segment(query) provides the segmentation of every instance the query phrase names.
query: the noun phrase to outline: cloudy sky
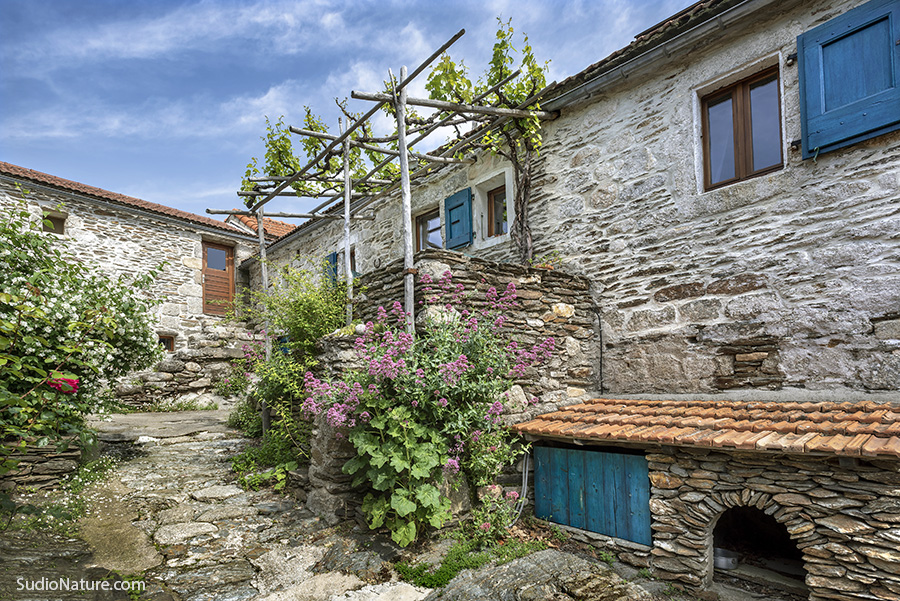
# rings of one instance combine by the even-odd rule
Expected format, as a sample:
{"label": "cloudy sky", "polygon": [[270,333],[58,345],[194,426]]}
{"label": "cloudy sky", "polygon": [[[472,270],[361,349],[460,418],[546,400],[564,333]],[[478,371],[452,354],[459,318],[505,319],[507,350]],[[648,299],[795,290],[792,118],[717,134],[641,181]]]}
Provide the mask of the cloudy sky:
{"label": "cloudy sky", "polygon": [[[526,32],[539,60],[551,60],[548,81],[566,78],[630,42],[633,36],[692,3],[687,0],[376,0],[0,0],[0,160],[201,214],[207,208],[230,208],[239,204],[235,193],[250,157],[262,155],[265,116],[299,125],[306,104],[336,130],[337,116],[332,99],[348,97],[351,90],[378,91],[390,67],[398,74],[401,64],[413,68],[462,27],[468,32],[450,51],[477,75],[488,62],[499,16],[510,18],[517,33]],[[304,210],[278,198],[270,204],[271,210]],[[368,110],[367,102],[350,100],[352,110]],[[424,76],[412,94],[424,95]]]}

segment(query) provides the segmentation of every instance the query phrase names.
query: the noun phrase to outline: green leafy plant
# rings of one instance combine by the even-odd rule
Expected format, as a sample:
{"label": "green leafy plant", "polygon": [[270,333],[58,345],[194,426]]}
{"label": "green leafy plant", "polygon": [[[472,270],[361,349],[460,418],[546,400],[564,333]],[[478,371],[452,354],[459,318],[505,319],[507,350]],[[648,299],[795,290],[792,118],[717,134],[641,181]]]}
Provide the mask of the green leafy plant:
{"label": "green leafy plant", "polygon": [[477,541],[482,546],[499,541],[507,536],[517,517],[516,507],[520,495],[514,491],[510,491],[504,495],[503,490],[499,485],[494,484],[485,487],[485,492],[480,505],[473,509],[472,517],[468,524],[468,534],[471,540]]}
{"label": "green leafy plant", "polygon": [[259,408],[256,406],[256,402],[249,398],[244,398],[237,402],[229,414],[226,422],[228,426],[239,430],[246,436],[253,438],[258,438],[262,436],[262,420]]}
{"label": "green leafy plant", "polygon": [[194,398],[189,399],[183,399],[179,400],[171,399],[158,400],[147,406],[142,410],[148,412],[171,412],[194,411],[209,411],[218,409],[218,404],[214,402],[203,403]]}
{"label": "green leafy plant", "polygon": [[110,397],[103,393],[108,383],[134,370],[150,366],[162,356],[154,330],[150,310],[154,303],[146,292],[158,271],[136,278],[110,278],[94,266],[74,259],[68,252],[66,239],[41,232],[41,220],[32,218],[24,197],[17,206],[0,209],[0,442],[0,475],[15,467],[13,456],[30,440],[41,446],[56,442],[62,449],[73,437],[87,444],[93,436],[85,424],[84,416],[103,408]]}
{"label": "green leafy plant", "polygon": [[288,472],[298,468],[298,450],[294,445],[292,440],[279,430],[272,430],[264,437],[260,445],[251,446],[231,459],[232,468],[238,475],[238,481],[241,486],[253,490],[257,490],[262,486],[272,485],[275,491],[283,490],[287,482]]}
{"label": "green leafy plant", "polygon": [[[549,63],[539,64],[525,34],[519,51],[513,45],[514,30],[510,20],[504,21],[498,17],[498,28],[490,62],[484,74],[474,84],[468,75],[468,69],[461,60],[457,65],[446,52],[430,71],[426,85],[432,99],[466,103],[502,82],[515,71],[515,55],[519,55],[519,67],[523,74],[500,87],[497,91],[486,96],[481,102],[497,107],[539,109],[539,105],[535,97],[546,85],[546,74]],[[500,127],[485,131],[479,146],[509,160],[513,167],[515,182],[513,202],[515,215],[509,231],[523,263],[528,263],[533,257],[532,236],[528,218],[533,164],[542,143],[540,121],[536,116],[524,119],[510,119]]]}
{"label": "green leafy plant", "polygon": [[[344,466],[344,472],[354,476],[353,485],[368,487],[362,507],[371,528],[388,527],[394,541],[405,547],[429,527],[440,528],[449,517],[449,500],[440,494],[438,486],[445,476],[464,472],[476,481],[492,482],[503,468],[503,460],[513,461],[523,449],[513,445],[511,436],[499,422],[513,378],[523,374],[527,366],[550,358],[555,342],[550,338],[530,348],[521,348],[503,334],[504,311],[515,303],[515,287],[512,283],[502,294],[490,287],[480,303],[462,304],[464,288],[454,285],[449,271],[436,283],[426,276],[422,278],[428,302],[424,329],[417,338],[405,332],[406,316],[398,302],[390,312],[380,308],[377,322],[370,322],[355,346],[365,366],[337,382],[321,381],[308,372],[304,379],[308,396],[302,406],[309,415],[323,415],[329,425],[345,432],[358,454]],[[492,442],[488,458],[482,457],[483,438]]]}
{"label": "green leafy plant", "polygon": [[606,563],[611,566],[615,563],[616,559],[615,555],[612,553],[604,550],[600,550],[597,555],[600,560]]}

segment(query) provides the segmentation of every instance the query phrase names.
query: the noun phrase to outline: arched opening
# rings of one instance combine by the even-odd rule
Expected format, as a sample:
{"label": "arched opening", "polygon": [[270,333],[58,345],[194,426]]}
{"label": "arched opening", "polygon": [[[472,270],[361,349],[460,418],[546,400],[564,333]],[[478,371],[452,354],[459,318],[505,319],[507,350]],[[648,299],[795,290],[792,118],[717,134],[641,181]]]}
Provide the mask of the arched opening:
{"label": "arched opening", "polygon": [[739,584],[745,583],[750,587],[762,587],[781,591],[781,598],[787,599],[808,598],[808,591],[805,584],[806,572],[801,552],[791,538],[786,528],[773,517],[754,507],[737,506],[727,509],[719,518],[713,531],[713,551],[716,579]]}

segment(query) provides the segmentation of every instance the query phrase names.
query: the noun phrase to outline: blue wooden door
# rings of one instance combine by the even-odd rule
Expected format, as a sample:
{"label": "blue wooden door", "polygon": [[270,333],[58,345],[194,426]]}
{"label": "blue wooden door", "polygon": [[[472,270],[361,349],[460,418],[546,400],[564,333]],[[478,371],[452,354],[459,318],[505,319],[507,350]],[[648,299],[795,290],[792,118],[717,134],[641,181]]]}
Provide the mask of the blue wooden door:
{"label": "blue wooden door", "polygon": [[575,449],[544,447],[534,447],[535,467],[535,515],[543,519],[647,545],[652,545],[649,506],[650,485],[646,458],[642,456]]}

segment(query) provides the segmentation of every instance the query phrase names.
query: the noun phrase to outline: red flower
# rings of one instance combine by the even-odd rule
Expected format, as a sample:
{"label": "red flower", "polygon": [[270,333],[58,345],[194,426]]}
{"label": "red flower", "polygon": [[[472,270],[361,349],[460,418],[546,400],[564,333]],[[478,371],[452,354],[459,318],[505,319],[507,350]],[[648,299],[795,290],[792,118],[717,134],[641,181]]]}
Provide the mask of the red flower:
{"label": "red flower", "polygon": [[79,383],[79,379],[60,378],[56,379],[52,379],[47,382],[50,387],[53,388],[63,394],[73,394],[77,392]]}

